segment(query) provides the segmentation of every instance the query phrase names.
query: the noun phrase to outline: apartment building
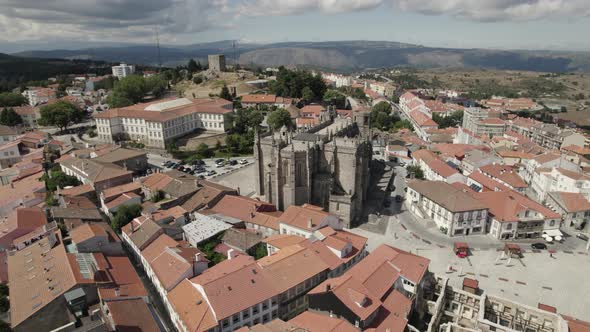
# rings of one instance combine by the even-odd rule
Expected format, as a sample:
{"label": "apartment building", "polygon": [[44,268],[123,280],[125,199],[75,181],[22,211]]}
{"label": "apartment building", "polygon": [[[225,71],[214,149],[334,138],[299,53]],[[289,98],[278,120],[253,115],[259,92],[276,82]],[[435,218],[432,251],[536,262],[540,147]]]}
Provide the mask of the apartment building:
{"label": "apartment building", "polygon": [[112,69],[112,74],[119,79],[126,77],[134,73],[135,71],[135,66],[131,65],[128,65],[124,63],[119,64],[121,65],[113,66]]}
{"label": "apartment building", "polygon": [[193,132],[199,129],[217,132],[224,132],[228,125],[226,114],[233,112],[233,102],[221,99],[208,99],[169,98],[148,103],[143,103],[121,108],[111,109],[95,116],[97,127],[98,139],[104,142],[112,143],[120,139],[129,139],[140,142],[149,147],[164,148],[169,141]]}
{"label": "apartment building", "polygon": [[487,206],[474,198],[471,194],[466,192],[459,187],[440,181],[422,181],[416,180],[408,183],[408,189],[406,203],[408,206],[408,210],[420,218],[429,218],[433,220],[442,232],[449,236],[477,234],[486,234],[486,223],[488,212]]}
{"label": "apartment building", "polygon": [[480,167],[476,172],[480,173],[484,176],[494,181],[499,183],[504,186],[520,193],[524,193],[528,186],[526,182],[521,178],[516,169],[510,166],[497,164],[491,164]]}
{"label": "apartment building", "polygon": [[473,196],[489,209],[488,217],[489,231],[492,236],[500,240],[509,240],[535,238],[540,238],[544,233],[553,236],[562,235],[559,230],[561,222],[561,216],[548,208],[514,191],[493,191],[477,193]]}
{"label": "apartment building", "polygon": [[336,216],[325,211],[320,207],[308,204],[305,204],[301,206],[291,205],[285,211],[278,219],[280,234],[295,235],[305,238],[309,238],[313,236],[315,231],[328,226],[333,229],[338,230],[343,230],[343,222]]}
{"label": "apartment building", "polygon": [[415,165],[419,166],[423,172],[426,180],[435,181],[441,181],[449,183],[460,182],[465,183],[466,179],[465,176],[458,172],[458,170],[450,166],[442,160],[430,150],[423,149],[413,152],[412,157]]}
{"label": "apartment building", "polygon": [[577,171],[573,171],[558,167],[554,167],[552,168],[539,168],[535,170],[531,183],[532,194],[539,202],[544,202],[549,192],[559,192],[580,193],[586,197],[590,197],[590,176],[584,173]]}
{"label": "apartment building", "polygon": [[132,172],[114,164],[102,162],[91,159],[82,159],[74,157],[60,161],[60,169],[66,174],[75,177],[84,184],[89,184],[99,193],[105,189],[116,186],[132,182],[133,178]]}
{"label": "apartment building", "polygon": [[550,152],[535,156],[532,158],[526,159],[520,167],[519,174],[527,183],[531,184],[533,177],[538,169],[547,169],[556,167],[572,171],[579,171],[580,169],[578,165],[570,161],[563,155],[559,153],[553,152]]}
{"label": "apartment building", "polygon": [[572,145],[581,147],[585,147],[585,136],[572,129],[563,129],[554,124],[539,123],[531,126],[530,139],[538,145],[545,148],[559,150],[563,146],[570,146]]}
{"label": "apartment building", "polygon": [[26,97],[30,106],[35,106],[46,103],[51,100],[57,98],[55,90],[50,88],[38,87],[29,87],[21,94]]}
{"label": "apartment building", "polygon": [[590,222],[590,202],[587,197],[579,193],[559,192],[549,192],[545,201],[545,204],[557,213],[561,215],[564,225],[584,229],[588,222]]}
{"label": "apartment building", "polygon": [[255,199],[242,196],[232,195],[225,195],[219,202],[209,210],[202,211],[205,213],[212,213],[231,218],[244,223],[246,228],[254,231],[266,236],[270,236],[279,233],[279,217],[283,213],[278,211],[275,205]]}
{"label": "apartment building", "polygon": [[476,136],[484,136],[489,137],[498,136],[502,136],[506,130],[506,125],[504,120],[500,119],[501,113],[496,111],[474,107],[464,108],[462,128],[465,129]]}

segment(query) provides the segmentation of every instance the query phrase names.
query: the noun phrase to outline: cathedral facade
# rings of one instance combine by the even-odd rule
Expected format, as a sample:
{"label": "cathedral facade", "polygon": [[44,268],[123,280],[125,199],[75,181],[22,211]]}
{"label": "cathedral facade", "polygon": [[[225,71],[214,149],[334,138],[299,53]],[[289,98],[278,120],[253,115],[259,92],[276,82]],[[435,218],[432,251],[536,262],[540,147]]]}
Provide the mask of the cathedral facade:
{"label": "cathedral facade", "polygon": [[368,115],[359,113],[353,119],[329,118],[318,126],[305,131],[289,132],[286,128],[265,137],[257,137],[254,148],[256,172],[256,189],[259,196],[276,205],[281,211],[292,205],[301,205],[307,203],[319,206],[340,217],[348,228],[357,226],[366,199],[370,178],[370,164],[372,156],[372,150],[367,127]]}

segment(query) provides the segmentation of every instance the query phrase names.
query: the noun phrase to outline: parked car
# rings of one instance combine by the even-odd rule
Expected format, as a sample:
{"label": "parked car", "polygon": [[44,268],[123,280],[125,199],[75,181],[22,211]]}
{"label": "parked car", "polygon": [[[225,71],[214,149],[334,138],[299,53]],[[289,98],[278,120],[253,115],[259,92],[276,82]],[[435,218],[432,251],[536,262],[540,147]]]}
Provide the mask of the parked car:
{"label": "parked car", "polygon": [[248,164],[248,160],[244,159],[242,159],[238,162],[243,165]]}
{"label": "parked car", "polygon": [[588,235],[587,235],[583,233],[577,233],[576,236],[578,238],[585,241],[588,241],[589,239]]}
{"label": "parked car", "polygon": [[575,229],[578,230],[582,230],[584,229],[586,225],[586,221],[583,221],[583,222],[576,226]]}
{"label": "parked car", "polygon": [[547,245],[543,243],[535,243],[531,244],[531,246],[532,249],[543,250],[547,249]]}
{"label": "parked car", "polygon": [[171,163],[168,167],[169,168],[174,169],[179,165],[176,163]]}
{"label": "parked car", "polygon": [[218,159],[214,162],[217,164],[218,163],[223,163],[226,161],[222,158]]}
{"label": "parked car", "polygon": [[185,166],[180,166],[176,169],[179,171],[183,172],[185,168],[183,167]]}
{"label": "parked car", "polygon": [[197,168],[195,171],[196,174],[199,174],[207,172],[207,170],[203,168]]}
{"label": "parked car", "polygon": [[200,175],[199,174],[198,179],[205,179],[205,176],[204,175]]}
{"label": "parked car", "polygon": [[231,166],[234,166],[238,164],[239,163],[235,160],[231,160],[227,163]]}
{"label": "parked car", "polygon": [[220,162],[222,163],[216,163],[216,167],[219,168],[224,167],[225,166],[225,162]]}
{"label": "parked car", "polygon": [[218,173],[214,170],[212,170],[208,172],[207,175],[208,176],[212,176],[217,174]]}
{"label": "parked car", "polygon": [[205,162],[204,161],[200,159],[197,159],[193,161],[192,164],[193,165],[205,165]]}

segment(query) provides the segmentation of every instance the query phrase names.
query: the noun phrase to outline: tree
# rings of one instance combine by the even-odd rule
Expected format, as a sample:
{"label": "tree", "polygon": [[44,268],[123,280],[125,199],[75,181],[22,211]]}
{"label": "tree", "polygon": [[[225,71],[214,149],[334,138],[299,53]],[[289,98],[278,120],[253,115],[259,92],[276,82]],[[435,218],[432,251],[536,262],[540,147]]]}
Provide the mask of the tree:
{"label": "tree", "polygon": [[165,197],[165,192],[161,190],[156,190],[158,191],[154,192],[150,198],[150,201],[154,203],[156,203],[164,199]]}
{"label": "tree", "polygon": [[309,72],[304,70],[289,70],[282,66],[281,66],[276,76],[276,80],[270,82],[269,85],[271,92],[279,96],[285,97],[302,98],[303,96],[303,89],[308,86],[314,94],[314,96],[323,96],[327,89],[327,86],[320,75],[313,75]]}
{"label": "tree", "polygon": [[227,85],[224,84],[222,88],[219,97],[220,95],[220,98],[230,101],[234,100],[233,99],[233,97],[230,92],[227,86]]}
{"label": "tree", "polygon": [[201,70],[200,65],[196,64],[198,63],[193,59],[190,59],[187,65],[187,68],[188,70],[191,74],[197,72]]}
{"label": "tree", "polygon": [[408,173],[413,174],[413,177],[417,179],[423,180],[424,178],[424,174],[422,169],[418,166],[410,165],[411,166],[407,166],[406,170],[407,168]]}
{"label": "tree", "polygon": [[68,102],[61,100],[51,104],[41,107],[39,123],[45,126],[56,126],[62,131],[66,129],[69,125],[80,122],[84,116],[84,112],[74,105]]}
{"label": "tree", "polygon": [[345,108],[346,104],[346,96],[337,90],[327,90],[325,94],[323,96],[323,101],[328,104],[337,106],[335,107],[341,109]]}
{"label": "tree", "polygon": [[65,174],[61,170],[57,169],[58,170],[51,170],[48,177],[44,174],[41,179],[46,182],[48,190],[51,192],[55,191],[58,187],[63,188],[70,186],[77,186],[81,184],[79,180],[76,177]]}
{"label": "tree", "polygon": [[276,130],[277,130],[283,127],[283,126],[290,127],[292,126],[292,123],[290,114],[287,110],[283,109],[277,109],[269,114],[267,120],[267,122],[271,129]]}
{"label": "tree", "polygon": [[196,75],[193,79],[194,84],[201,84],[204,80],[202,75]]}
{"label": "tree", "polygon": [[314,100],[315,96],[314,92],[312,91],[310,87],[306,86],[308,87],[304,87],[302,91],[302,98],[305,103],[309,103]]}
{"label": "tree", "polygon": [[15,112],[13,108],[4,108],[0,113],[0,124],[7,126],[15,126],[23,123],[23,121],[21,117],[18,113]]}
{"label": "tree", "polygon": [[167,77],[165,73],[161,75],[156,75],[145,78],[138,75],[131,75],[116,81],[112,92],[107,99],[109,106],[113,108],[124,107],[141,102],[146,94],[151,94],[157,98],[164,94],[168,87]]}
{"label": "tree", "polygon": [[114,216],[111,221],[111,227],[118,232],[120,232],[122,227],[126,225],[130,222],[135,218],[140,217],[142,209],[141,205],[137,204],[132,205],[123,205],[118,208]]}
{"label": "tree", "polygon": [[207,144],[203,143],[201,143],[197,148],[197,154],[202,158],[208,158],[212,156],[213,154],[213,153],[210,149]]}
{"label": "tree", "polygon": [[448,116],[444,117],[443,117],[436,113],[433,113],[433,117],[431,118],[440,126],[438,127],[442,129],[450,127],[457,127],[461,125],[463,120],[463,111],[457,111],[452,114]]}
{"label": "tree", "polygon": [[384,112],[388,114],[391,112],[392,108],[390,103],[385,101],[381,101],[383,102],[380,102],[374,106],[373,106],[372,110],[375,111],[380,112]]}
{"label": "tree", "polygon": [[12,107],[19,106],[23,105],[27,103],[27,99],[23,95],[15,93],[5,92],[7,93],[0,93],[0,107]]}

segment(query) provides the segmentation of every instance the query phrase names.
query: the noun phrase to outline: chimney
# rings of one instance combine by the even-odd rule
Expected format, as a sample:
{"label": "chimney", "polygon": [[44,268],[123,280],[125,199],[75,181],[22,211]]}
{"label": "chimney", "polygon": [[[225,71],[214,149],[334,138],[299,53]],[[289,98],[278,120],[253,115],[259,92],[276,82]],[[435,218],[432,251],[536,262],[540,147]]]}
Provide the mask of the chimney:
{"label": "chimney", "polygon": [[115,289],[115,294],[117,297],[120,296],[120,289],[118,288]]}
{"label": "chimney", "polygon": [[310,217],[309,216],[308,221],[307,227],[310,229],[313,227],[312,218]]}
{"label": "chimney", "polygon": [[199,252],[200,253],[196,253],[195,256],[195,262],[200,262],[201,260],[201,255],[203,255]]}
{"label": "chimney", "polygon": [[326,286],[326,291],[330,291],[331,289],[331,285],[328,283]]}
{"label": "chimney", "polygon": [[133,219],[130,223],[131,234],[132,233],[135,231],[134,223]]}
{"label": "chimney", "polygon": [[236,250],[232,249],[229,249],[227,252],[227,259],[230,260],[234,258],[235,257],[234,252]]}

